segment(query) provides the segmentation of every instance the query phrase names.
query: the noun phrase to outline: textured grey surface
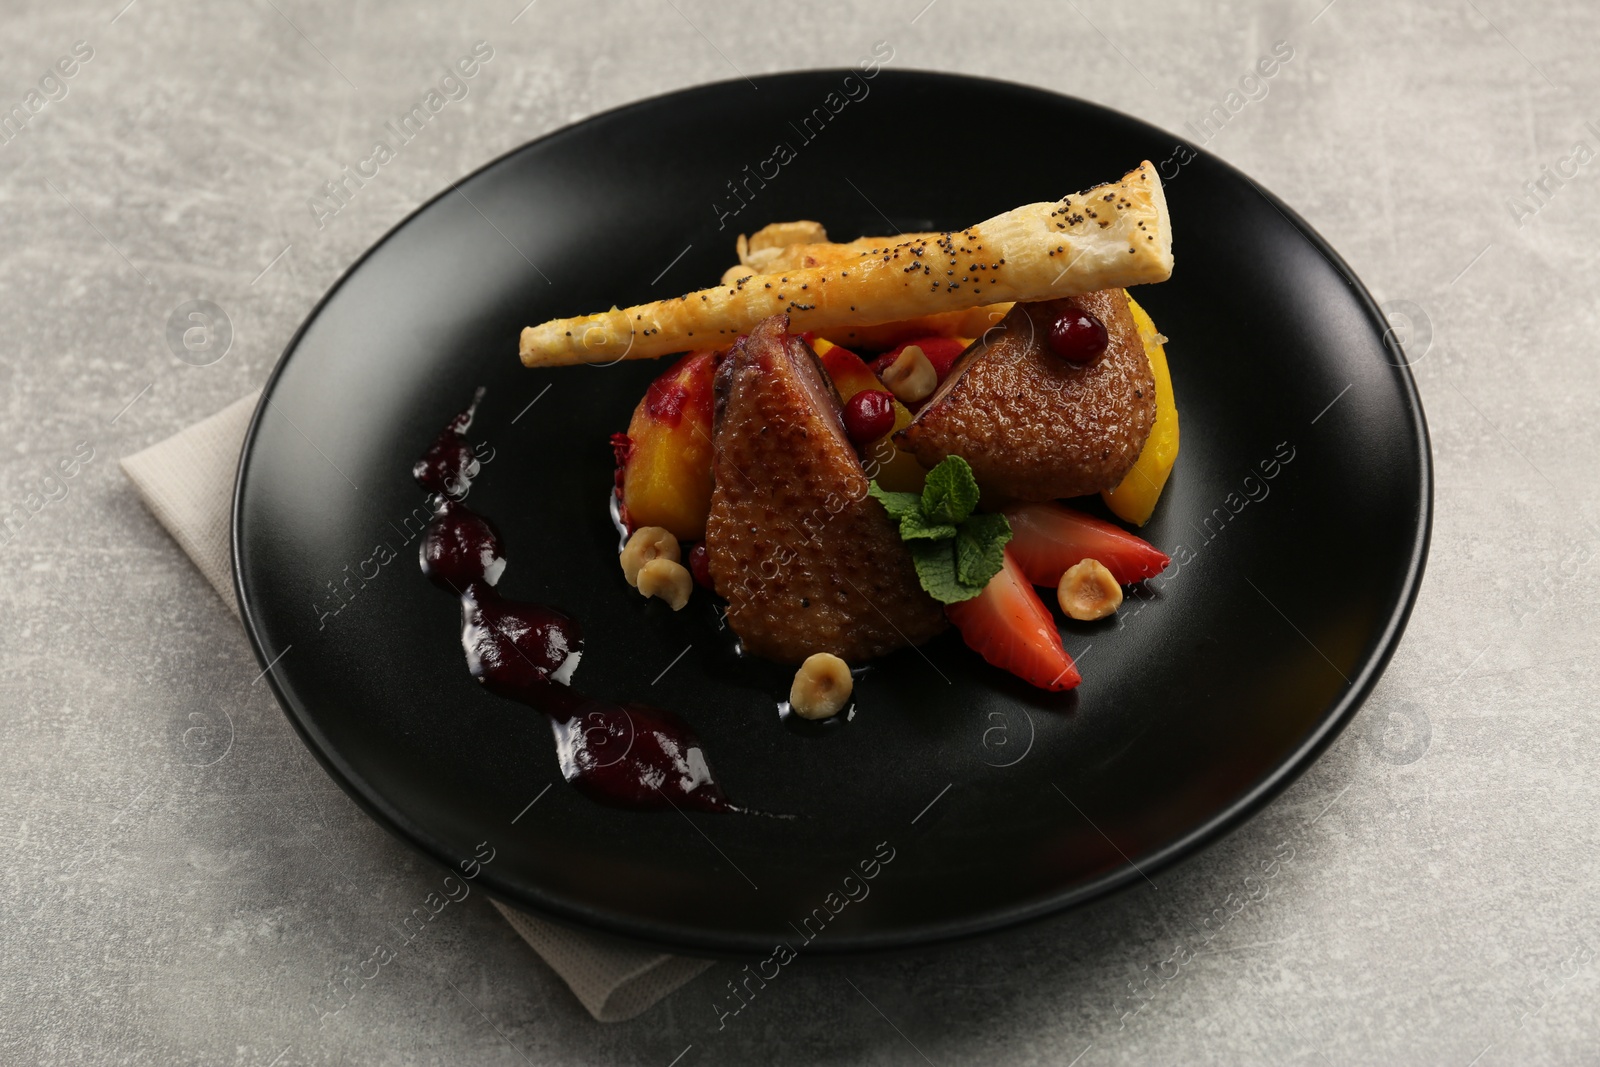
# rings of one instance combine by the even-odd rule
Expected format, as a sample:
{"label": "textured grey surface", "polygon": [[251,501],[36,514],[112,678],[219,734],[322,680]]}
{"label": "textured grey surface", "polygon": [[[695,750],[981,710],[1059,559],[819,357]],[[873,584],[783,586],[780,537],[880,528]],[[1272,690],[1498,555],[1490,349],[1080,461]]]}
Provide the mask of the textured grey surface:
{"label": "textured grey surface", "polygon": [[[1579,1063],[1598,1057],[1597,779],[1596,548],[1596,167],[1533,199],[1523,188],[1582,141],[1600,149],[1596,11],[1581,2],[1281,0],[1267,4],[823,3],[782,10],[684,0],[414,3],[108,1],[7,4],[0,41],[0,108],[10,109],[80,39],[95,52],[17,138],[0,145],[0,335],[5,433],[0,443],[0,511],[25,516],[0,547],[0,1061],[8,1063],[642,1063],[876,1063]],[[877,963],[793,966],[720,1033],[710,1003],[732,974],[725,964],[630,1024],[597,1025],[479,896],[448,908],[340,1013],[321,1020],[312,1004],[342,966],[359,967],[375,938],[435,888],[438,875],[359,813],[310,758],[276,709],[235,620],[141,507],[114,459],[167,436],[260,384],[296,324],[347,264],[416,204],[485,160],[569,121],[645,96],[737,73],[856,62],[880,39],[895,47],[891,65],[995,74],[1094,99],[1176,130],[1198,120],[1280,39],[1295,55],[1207,145],[1298,207],[1384,301],[1407,312],[1438,465],[1432,563],[1407,636],[1371,703],[1314,768],[1244,829],[1175,872],[1092,911],[998,940]],[[479,39],[496,51],[472,85],[320,230],[304,203]],[[163,336],[170,311],[197,296],[225,307],[235,334],[226,358],[200,368],[175,359]],[[94,455],[71,480],[45,476],[82,441]],[[978,154],[983,130],[963,130],[951,146]]]}

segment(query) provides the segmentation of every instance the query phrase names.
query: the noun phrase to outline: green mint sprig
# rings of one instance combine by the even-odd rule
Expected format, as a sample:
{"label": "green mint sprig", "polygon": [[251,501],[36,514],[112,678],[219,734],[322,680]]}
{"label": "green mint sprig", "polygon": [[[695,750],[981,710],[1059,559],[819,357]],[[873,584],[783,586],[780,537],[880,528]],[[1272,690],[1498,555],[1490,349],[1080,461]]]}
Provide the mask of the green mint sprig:
{"label": "green mint sprig", "polygon": [[898,524],[900,535],[911,553],[922,587],[930,596],[944,604],[962,602],[978,595],[1003,565],[1003,550],[1013,533],[1004,514],[974,514],[980,491],[969,464],[962,457],[951,455],[928,472],[922,494],[884,491],[874,481],[868,490]]}

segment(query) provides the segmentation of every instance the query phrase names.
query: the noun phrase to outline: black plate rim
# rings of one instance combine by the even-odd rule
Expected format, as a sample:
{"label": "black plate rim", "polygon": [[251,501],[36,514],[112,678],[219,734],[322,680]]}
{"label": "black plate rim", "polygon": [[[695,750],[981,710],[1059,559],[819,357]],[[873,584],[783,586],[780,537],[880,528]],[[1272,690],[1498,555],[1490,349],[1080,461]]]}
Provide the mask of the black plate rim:
{"label": "black plate rim", "polygon": [[[971,919],[954,920],[886,934],[864,934],[808,944],[806,951],[814,955],[859,956],[942,944],[1000,932],[1101,900],[1186,860],[1238,828],[1303,774],[1353,719],[1383,673],[1398,646],[1419,595],[1431,541],[1434,505],[1434,481],[1429,428],[1409,362],[1402,359],[1393,366],[1417,440],[1419,515],[1400,595],[1376,645],[1353,680],[1301,745],[1245,793],[1188,834],[1169,843],[1136,867],[1132,862],[1079,887]],[[258,431],[279,379],[312,323],[366,261],[417,217],[465,183],[521,152],[562,137],[586,125],[669,100],[743,85],[743,79],[728,79],[673,90],[611,108],[517,145],[453,182],[400,219],[344,270],[308,313],[288,342],[266,381],[242,443],[236,474],[230,521],[231,570],[241,621],[276,702],[315,759],[354,802],[388,832],[452,871],[463,858],[361,787],[340,756],[318,743],[273,674],[239,562],[243,530],[241,512]],[[530,894],[530,887],[507,883],[483,867],[479,885],[514,908],[676,952],[705,956],[763,954],[770,949],[767,938],[631,917]],[[919,69],[882,70],[891,80],[959,83],[974,88],[995,87],[1094,109],[1163,134],[1249,185],[1290,223],[1329,263],[1356,295],[1371,323],[1395,350],[1400,349],[1377,302],[1347,263],[1299,213],[1232,164],[1148,122],[1097,102],[1010,80]],[[808,79],[849,73],[855,68],[816,68],[762,74],[768,81]]]}

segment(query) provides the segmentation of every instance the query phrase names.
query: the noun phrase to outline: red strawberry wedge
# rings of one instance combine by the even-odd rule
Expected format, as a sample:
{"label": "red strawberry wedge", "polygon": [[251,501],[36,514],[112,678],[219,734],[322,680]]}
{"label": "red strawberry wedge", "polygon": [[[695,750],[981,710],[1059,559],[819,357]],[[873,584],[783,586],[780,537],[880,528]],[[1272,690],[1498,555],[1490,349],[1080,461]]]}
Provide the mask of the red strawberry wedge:
{"label": "red strawberry wedge", "polygon": [[1003,565],[977,597],[945,606],[947,617],[956,626],[967,644],[991,664],[1012,673],[1039,688],[1055,691],[1072,689],[1082,680],[1073,662],[1064,649],[1055,622],[1007,546]]}
{"label": "red strawberry wedge", "polygon": [[1103,564],[1119,584],[1130,584],[1161,574],[1171,559],[1148,542],[1108,522],[1054,503],[1027,503],[1004,509],[1014,534],[1006,550],[1014,556],[1031,584],[1057,586],[1065,570],[1090,557]]}

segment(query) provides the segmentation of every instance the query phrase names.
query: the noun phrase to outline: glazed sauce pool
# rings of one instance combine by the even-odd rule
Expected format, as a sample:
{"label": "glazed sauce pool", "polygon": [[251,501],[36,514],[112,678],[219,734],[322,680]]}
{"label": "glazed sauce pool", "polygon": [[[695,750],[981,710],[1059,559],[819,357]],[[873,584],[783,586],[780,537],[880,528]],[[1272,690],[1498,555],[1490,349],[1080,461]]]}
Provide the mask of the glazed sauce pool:
{"label": "glazed sauce pool", "polygon": [[674,807],[708,811],[736,811],[710,773],[701,744],[684,721],[671,712],[638,703],[621,704],[590,698],[569,686],[583,654],[583,632],[577,620],[548,606],[504,598],[495,588],[506,566],[501,540],[492,524],[462,503],[480,467],[465,437],[484,392],[479,388],[471,405],[451,420],[412,470],[415,480],[432,494],[433,517],[425,531],[420,552],[421,569],[431,582],[460,599],[462,643],[470,672],[490,692],[533,708],[551,721],[563,778],[592,799],[613,806],[645,810]]}

